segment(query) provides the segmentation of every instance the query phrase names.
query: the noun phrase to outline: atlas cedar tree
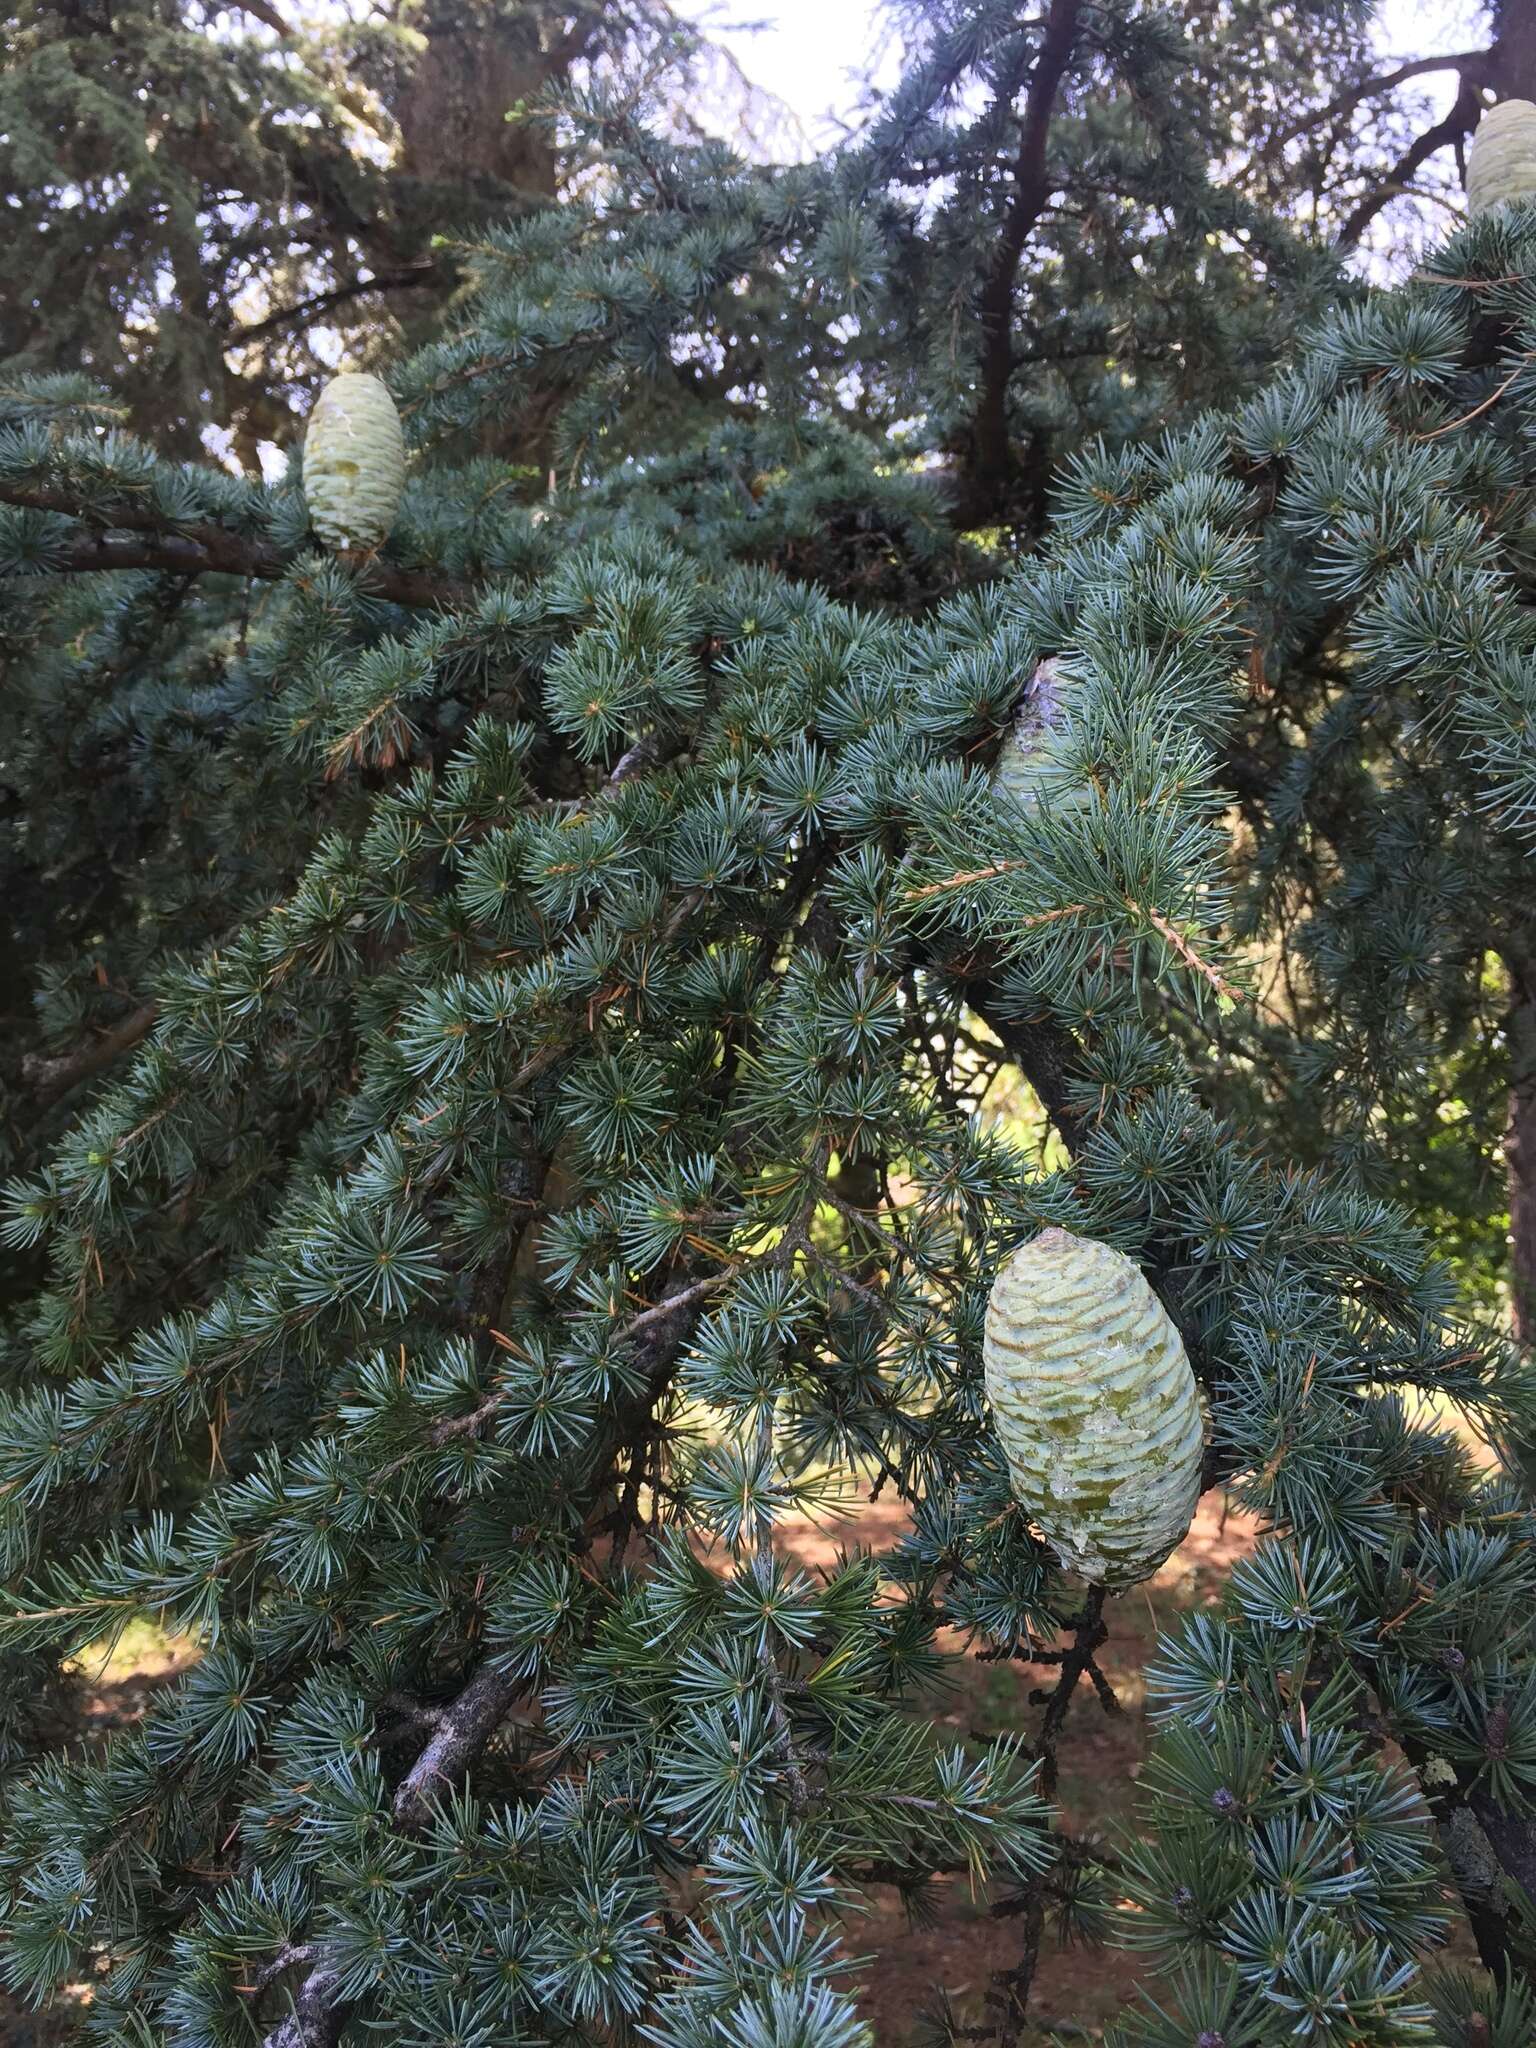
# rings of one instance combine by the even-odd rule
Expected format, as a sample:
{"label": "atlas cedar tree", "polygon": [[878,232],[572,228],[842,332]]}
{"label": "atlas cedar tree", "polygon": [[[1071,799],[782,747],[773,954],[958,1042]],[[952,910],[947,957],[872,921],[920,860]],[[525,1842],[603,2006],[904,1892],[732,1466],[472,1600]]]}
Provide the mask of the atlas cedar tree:
{"label": "atlas cedar tree", "polygon": [[[661,2048],[857,2043],[841,1907],[883,1883],[921,1908],[946,1875],[983,1884],[1019,1942],[972,2024],[1016,2042],[1046,1928],[1146,1948],[1152,1980],[1125,2043],[1520,2044],[1530,2039],[1536,1776],[1533,1507],[1517,1456],[1482,1470],[1420,1404],[1449,1397],[1503,1446],[1536,1425],[1529,1369],[1379,1182],[1413,1179],[1398,1133],[1523,941],[1536,796],[1530,575],[1536,208],[1495,208],[1426,256],[1401,288],[1311,309],[1331,272],[1294,225],[1206,180],[1171,24],[1141,13],[1053,6],[1043,31],[982,5],[948,14],[882,121],[826,166],[770,172],[655,134],[624,90],[563,110],[569,138],[608,166],[590,195],[476,239],[456,324],[390,374],[416,456],[392,534],[360,563],[313,553],[302,493],[159,457],[79,380],[13,381],[0,448],[12,933],[59,1039],[99,961],[119,1010],[109,1031],[38,1055],[9,1232],[38,1290],[12,1314],[0,1433],[6,1777],[0,1970],[29,1997],[88,1981],[85,2037],[141,2047],[649,2039]],[[1014,1498],[982,1384],[985,1302],[1003,1262],[1052,1229],[1133,1260],[1175,1327],[1210,1412],[1202,1484],[1228,1487],[1269,1529],[1223,1599],[1160,1649],[1143,1828],[1115,1847],[1065,1836],[1051,1801],[1116,1606],[1065,1574]],[[146,1610],[201,1638],[199,1662],[100,1755],[50,1751],[32,1711],[56,1659]],[[1032,1724],[988,1747],[947,1744],[918,1711],[943,1626],[1059,1673]],[[901,1541],[814,1580],[776,1555],[775,1522],[843,1480],[874,1478],[911,1510]],[[993,769],[1045,662],[1073,680],[1051,751],[1062,798],[1008,801]],[[997,1061],[1020,1069],[1054,1135],[1043,1159],[973,1115]],[[538,498],[482,437],[518,415],[554,435],[560,486]],[[1106,360],[1089,316],[1146,294],[1159,361]],[[1072,216],[1072,175],[1129,188],[1122,245]],[[1153,287],[1118,264],[1155,213],[1169,228]],[[1061,278],[1024,260],[1055,192]],[[1489,1974],[1438,1960],[1460,1922]],[[1492,1043],[1482,1104],[1521,1079]],[[1036,381],[1028,323],[1043,318],[1054,355]],[[911,452],[948,455],[937,486],[903,466]],[[1004,447],[982,432],[1001,371]]]}

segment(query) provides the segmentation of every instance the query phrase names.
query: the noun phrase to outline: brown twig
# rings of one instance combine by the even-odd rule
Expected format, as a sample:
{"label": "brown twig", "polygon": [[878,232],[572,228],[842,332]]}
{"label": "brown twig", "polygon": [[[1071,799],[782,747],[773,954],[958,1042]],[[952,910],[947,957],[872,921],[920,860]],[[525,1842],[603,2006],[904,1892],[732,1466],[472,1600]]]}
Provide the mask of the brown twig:
{"label": "brown twig", "polygon": [[1536,350],[1528,350],[1520,358],[1511,372],[1488,397],[1466,414],[1441,427],[1413,437],[1420,442],[1434,441],[1460,429],[1486,412],[1504,396],[1531,362],[1536,360]]}
{"label": "brown twig", "polygon": [[1168,919],[1155,909],[1127,898],[1127,906],[1133,913],[1146,919],[1185,964],[1202,977],[1222,995],[1233,1000],[1238,1000],[1239,991],[1199,954],[1189,940]]}

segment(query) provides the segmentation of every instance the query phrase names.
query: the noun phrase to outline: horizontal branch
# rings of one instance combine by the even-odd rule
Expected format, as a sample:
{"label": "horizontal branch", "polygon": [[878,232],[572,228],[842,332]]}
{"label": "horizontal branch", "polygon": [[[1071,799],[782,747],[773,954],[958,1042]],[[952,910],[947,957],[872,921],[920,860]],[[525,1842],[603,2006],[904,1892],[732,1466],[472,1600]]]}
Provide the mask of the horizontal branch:
{"label": "horizontal branch", "polygon": [[1269,148],[1279,148],[1320,126],[1349,114],[1366,99],[1380,96],[1415,78],[1450,70],[1472,78],[1474,83],[1486,83],[1493,52],[1485,48],[1453,54],[1432,56],[1409,61],[1390,71],[1369,77],[1346,89],[1325,105],[1308,113],[1273,138]]}
{"label": "horizontal branch", "polygon": [[[148,570],[189,577],[213,572],[270,581],[285,579],[298,555],[212,523],[176,524],[146,505],[123,500],[103,507],[85,505],[58,490],[0,483],[0,503],[80,520],[84,530],[46,573],[108,573],[126,570]],[[357,570],[361,585],[370,595],[411,608],[448,609],[465,603],[473,593],[470,584],[386,564],[365,553],[343,553],[338,558]]]}
{"label": "horizontal branch", "polygon": [[222,345],[227,349],[241,347],[283,327],[325,312],[336,306],[367,295],[396,290],[415,288],[437,282],[442,274],[435,263],[428,261],[397,270],[382,272],[322,291],[229,332]]}

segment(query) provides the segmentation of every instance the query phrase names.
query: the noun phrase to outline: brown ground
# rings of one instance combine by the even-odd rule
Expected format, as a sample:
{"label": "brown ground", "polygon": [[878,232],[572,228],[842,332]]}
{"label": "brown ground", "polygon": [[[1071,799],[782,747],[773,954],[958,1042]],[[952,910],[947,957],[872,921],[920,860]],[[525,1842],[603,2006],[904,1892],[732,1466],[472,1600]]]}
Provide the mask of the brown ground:
{"label": "brown ground", "polygon": [[[1101,1835],[1129,1822],[1147,1737],[1143,1672],[1158,1634],[1185,1611],[1214,1601],[1234,1563],[1253,1545],[1254,1524],[1208,1495],[1184,1544],[1149,1584],[1109,1603],[1110,1638],[1097,1659],[1123,1705],[1120,1715],[1107,1715],[1084,1682],[1058,1747],[1061,1773],[1056,1800],[1063,1824],[1075,1835]],[[879,1888],[869,1920],[847,1928],[848,1947],[869,1958],[860,2006],[873,2025],[878,2048],[904,2048],[919,2010],[946,1989],[962,2021],[980,2020],[991,1971],[1018,1963],[1022,1936],[1016,1923],[993,1919],[961,1880],[950,1887],[932,1927],[911,1928],[894,1889]],[[1029,2003],[1037,2022],[1028,2042],[1101,2040],[1107,2024],[1131,1999],[1141,1961],[1117,1950],[1059,1949],[1048,1936]],[[1013,1662],[983,1664],[957,1653],[953,1687],[934,1703],[933,1721],[963,1737],[986,1737],[1036,1726],[1042,1709],[1029,1704],[1030,1691],[1055,1681],[1050,1668]],[[830,1566],[840,1548],[888,1548],[904,1527],[904,1511],[894,1502],[868,1505],[855,1517],[820,1529],[804,1524],[785,1530],[784,1547],[807,1566]],[[945,1646],[961,1653],[961,1641],[950,1637]]]}
{"label": "brown ground", "polygon": [[[1111,1603],[1107,1616],[1112,1633],[1098,1660],[1122,1703],[1123,1713],[1107,1716],[1084,1683],[1060,1744],[1061,1775],[1057,1799],[1064,1823],[1075,1835],[1108,1832],[1128,1821],[1146,1738],[1142,1672],[1157,1634],[1182,1612],[1214,1600],[1232,1565],[1252,1544],[1252,1525],[1207,1496],[1187,1541],[1151,1583]],[[994,1919],[961,1881],[940,1896],[934,1925],[912,1929],[893,1890],[877,1888],[869,1916],[847,1927],[848,1949],[864,1958],[862,2008],[874,2026],[877,2048],[905,2048],[919,2010],[945,1988],[963,2019],[979,2019],[991,1971],[1017,1962],[1021,1937],[1016,1923]],[[1047,1939],[1030,2003],[1038,2021],[1029,2048],[1051,2039],[1095,2041],[1133,1993],[1137,1959],[1116,1951],[1059,1950]],[[81,1668],[85,1739],[93,1743],[139,1718],[156,1690],[191,1662],[195,1649],[139,1624],[127,1633],[109,1659],[84,1659]],[[952,1638],[945,1646],[957,1652],[950,1686],[930,1704],[931,1718],[963,1739],[1034,1727],[1041,1709],[1028,1705],[1028,1693],[1055,1677],[1046,1667],[1011,1663],[979,1664]],[[782,1529],[782,1547],[809,1568],[831,1566],[842,1549],[884,1550],[900,1536],[906,1516],[898,1504],[881,1501],[829,1522],[791,1521]],[[44,2016],[25,2013],[0,1994],[0,2048],[61,2048],[73,2038],[68,2004]]]}

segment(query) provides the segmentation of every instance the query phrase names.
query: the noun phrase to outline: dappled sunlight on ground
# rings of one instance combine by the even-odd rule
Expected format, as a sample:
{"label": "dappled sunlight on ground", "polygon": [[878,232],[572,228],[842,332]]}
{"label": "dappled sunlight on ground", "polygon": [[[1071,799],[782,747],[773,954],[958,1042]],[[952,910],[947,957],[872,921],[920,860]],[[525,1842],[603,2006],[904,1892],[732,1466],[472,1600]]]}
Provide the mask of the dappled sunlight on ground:
{"label": "dappled sunlight on ground", "polygon": [[[1144,1669],[1158,1634],[1185,1612],[1215,1600],[1234,1562],[1253,1547],[1257,1525],[1208,1495],[1185,1542],[1153,1580],[1108,1603],[1110,1636],[1098,1660],[1122,1707],[1109,1715],[1084,1683],[1063,1734],[1057,1804],[1064,1824],[1076,1835],[1099,1837],[1129,1823],[1146,1740]],[[991,1972],[1017,1963],[1022,1938],[1017,1922],[992,1917],[986,1896],[973,1897],[963,1879],[934,1887],[932,1924],[911,1928],[894,1889],[875,1887],[867,1911],[850,1918],[844,1938],[866,1987],[860,2000],[881,2048],[904,2048],[921,2009],[947,1988],[964,2020],[980,2020]],[[73,1660],[81,1688],[75,1740],[87,1750],[140,1719],[157,1690],[196,1661],[197,1645],[135,1620],[112,1645],[98,1645]],[[952,1658],[944,1687],[914,1705],[948,1739],[974,1743],[1037,1724],[1040,1711],[1028,1695],[1055,1678],[1050,1667],[1014,1662],[978,1663],[958,1634],[945,1630],[939,1641]],[[1037,2048],[1051,2033],[1063,2040],[1097,2040],[1134,1990],[1140,1959],[1115,1951],[1059,1950],[1048,1935],[1036,1978],[1027,2048]],[[776,1534],[780,1550],[813,1572],[831,1570],[846,1552],[889,1550],[906,1530],[907,1510],[894,1498],[854,1503],[851,1514],[788,1517]],[[25,2015],[0,1996],[0,2048],[60,2048],[75,2037],[69,2000],[44,2015]],[[718,1549],[709,1560],[719,1569],[728,1562]]]}
{"label": "dappled sunlight on ground", "polygon": [[[1152,1580],[1107,1604],[1110,1637],[1097,1659],[1122,1706],[1119,1714],[1106,1713],[1085,1682],[1062,1735],[1057,1803],[1063,1823],[1073,1834],[1099,1838],[1129,1824],[1147,1739],[1144,1670],[1158,1636],[1184,1613],[1215,1601],[1234,1563],[1255,1546],[1257,1523],[1207,1494],[1186,1540]],[[876,1888],[870,1913],[849,1920],[845,1937],[850,1954],[866,1959],[861,2007],[874,2026],[878,2048],[903,2048],[920,2010],[946,1988],[963,2021],[980,2021],[991,1973],[1019,1961],[1022,1937],[1016,1922],[992,1917],[986,1898],[973,1898],[962,1879],[934,1889],[934,1923],[912,1928],[893,1888]],[[1030,2004],[1036,2023],[1026,2038],[1031,2048],[1051,2035],[1094,2042],[1131,1997],[1144,1960],[1117,1950],[1059,1949],[1047,1935]],[[1037,1725],[1041,1709],[1028,1701],[1031,1691],[1055,1681],[1051,1667],[1015,1662],[978,1663],[955,1633],[945,1631],[940,1646],[955,1654],[947,1689],[923,1707],[949,1739],[979,1741]],[[810,1569],[829,1570],[844,1551],[889,1549],[907,1526],[902,1505],[882,1498],[847,1518],[786,1521],[779,1533],[779,1548]]]}

